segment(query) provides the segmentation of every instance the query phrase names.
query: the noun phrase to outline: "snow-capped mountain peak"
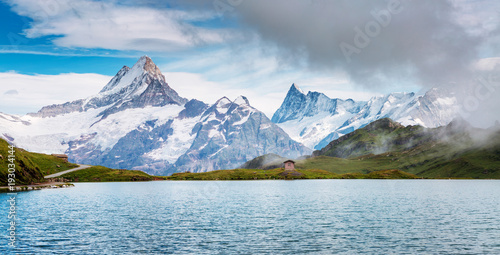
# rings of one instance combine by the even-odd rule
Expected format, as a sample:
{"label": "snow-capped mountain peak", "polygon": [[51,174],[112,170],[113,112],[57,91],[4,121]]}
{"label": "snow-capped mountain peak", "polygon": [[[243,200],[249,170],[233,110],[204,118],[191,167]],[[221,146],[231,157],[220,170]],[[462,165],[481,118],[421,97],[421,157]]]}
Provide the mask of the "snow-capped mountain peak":
{"label": "snow-capped mountain peak", "polygon": [[310,148],[320,149],[331,141],[381,118],[390,118],[404,125],[421,125],[425,127],[435,127],[448,124],[458,113],[457,100],[451,92],[440,89],[433,88],[423,95],[405,92],[397,92],[372,98],[366,102],[356,102],[352,100],[332,99],[321,93],[315,92],[309,92],[305,95],[301,93],[296,85],[292,85],[280,108],[274,114],[272,120],[288,133],[293,139],[302,143]]}
{"label": "snow-capped mountain peak", "polygon": [[162,106],[170,104],[182,105],[187,102],[187,99],[181,97],[166,83],[165,78],[159,69],[149,57],[143,56],[131,68],[124,66],[97,95],[91,96],[87,98],[59,105],[54,105],[43,107],[38,113],[30,114],[31,116],[52,117],[59,115],[77,111],[81,112],[91,109],[101,109],[100,115],[104,118],[109,115],[130,108],[142,108],[148,106]]}
{"label": "snow-capped mountain peak", "polygon": [[237,97],[233,102],[234,103],[241,106],[243,105],[247,105],[250,106],[249,100],[244,96],[241,95]]}
{"label": "snow-capped mountain peak", "polygon": [[303,90],[297,85],[294,83],[293,82],[291,89],[293,89],[297,91],[302,94],[305,94]]}
{"label": "snow-capped mountain peak", "polygon": [[232,103],[232,101],[227,98],[225,96],[216,101],[216,102],[214,106],[216,111],[221,114],[225,114],[228,110]]}
{"label": "snow-capped mountain peak", "polygon": [[154,62],[147,56],[142,56],[130,69],[125,65],[101,91],[98,96],[104,96],[119,93],[123,94],[132,93],[137,94],[146,89],[145,87],[152,81],[156,80],[160,82],[163,86],[167,86],[164,76]]}
{"label": "snow-capped mountain peak", "polygon": [[129,72],[130,68],[127,66],[123,66],[121,70],[117,73],[99,93],[103,93],[107,91],[109,91],[118,85],[123,77]]}
{"label": "snow-capped mountain peak", "polygon": [[130,85],[134,83],[138,79],[147,74],[151,76],[151,78],[159,80],[165,82],[165,78],[160,70],[152,60],[152,59],[147,56],[142,56],[131,68],[124,66],[113,78],[100,92],[100,94],[111,94],[116,93]]}
{"label": "snow-capped mountain peak", "polygon": [[165,78],[158,67],[152,60],[152,59],[147,56],[142,56],[136,64],[137,65],[138,64],[142,66],[143,70],[144,70],[150,74],[159,78],[160,79],[165,80]]}

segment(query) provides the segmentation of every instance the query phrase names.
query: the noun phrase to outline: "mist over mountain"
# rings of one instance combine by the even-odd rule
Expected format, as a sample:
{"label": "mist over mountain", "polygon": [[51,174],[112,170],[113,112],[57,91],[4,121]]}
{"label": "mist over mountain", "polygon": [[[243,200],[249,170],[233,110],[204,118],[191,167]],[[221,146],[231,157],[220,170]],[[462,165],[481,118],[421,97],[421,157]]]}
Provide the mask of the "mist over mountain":
{"label": "mist over mountain", "polygon": [[[500,178],[500,124],[488,129],[476,128],[461,118],[455,119],[447,125],[435,128],[427,128],[417,125],[404,126],[388,118],[384,118],[375,121],[363,127],[332,141],[322,149],[314,151],[312,155],[296,160],[296,168],[301,169],[322,169],[336,173],[362,173],[366,174],[380,170],[395,169],[407,172],[425,178],[475,178],[479,179]],[[276,155],[268,154],[251,160],[242,165],[241,168],[266,169],[272,169],[282,167],[284,159]]]}

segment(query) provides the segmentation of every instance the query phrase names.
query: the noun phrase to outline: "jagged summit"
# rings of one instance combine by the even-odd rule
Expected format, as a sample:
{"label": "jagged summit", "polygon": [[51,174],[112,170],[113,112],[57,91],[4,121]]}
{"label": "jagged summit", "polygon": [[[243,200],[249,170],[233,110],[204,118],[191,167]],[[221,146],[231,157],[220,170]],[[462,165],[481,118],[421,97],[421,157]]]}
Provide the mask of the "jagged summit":
{"label": "jagged summit", "polygon": [[42,108],[38,113],[29,115],[44,117],[49,117],[77,111],[81,112],[90,109],[104,108],[100,114],[103,118],[111,114],[124,110],[132,108],[142,108],[148,106],[155,106],[159,107],[171,104],[181,105],[185,104],[188,100],[179,96],[177,92],[170,87],[166,82],[164,76],[154,62],[147,56],[143,56],[130,68],[124,65],[118,72],[99,93],[86,99],[82,99],[60,105],[53,105]]}
{"label": "jagged summit", "polygon": [[165,80],[165,78],[158,67],[152,60],[152,59],[145,55],[141,57],[134,66],[137,65],[142,66],[142,69],[152,75],[158,78],[159,79]]}
{"label": "jagged summit", "polygon": [[99,93],[104,93],[106,92],[111,93],[115,93],[120,90],[130,85],[138,78],[143,75],[148,75],[152,78],[161,81],[166,82],[164,76],[154,62],[147,56],[143,56],[130,68],[125,65]]}
{"label": "jagged summit", "polygon": [[251,109],[252,112],[256,109],[249,105],[250,104],[248,100],[245,96],[243,96],[239,95],[234,101],[232,101],[228,98],[225,96],[217,100],[210,108],[211,109],[204,113],[207,116],[211,114],[217,113],[217,115],[221,116],[228,113],[228,112],[232,112],[238,108],[243,109]]}
{"label": "jagged summit", "polygon": [[223,96],[223,97],[217,100],[215,104],[216,105],[219,107],[227,105],[227,104],[231,104],[233,102],[230,99],[225,96]]}
{"label": "jagged summit", "polygon": [[248,99],[247,98],[247,97],[241,95],[239,96],[232,102],[239,105],[247,105],[249,106],[250,104]]}
{"label": "jagged summit", "polygon": [[345,111],[350,112],[356,106],[352,100],[332,99],[320,92],[313,92],[309,91],[306,95],[296,84],[292,84],[282,104],[272,117],[272,121],[275,123],[281,123],[293,120],[297,120],[299,121],[305,117],[307,117],[319,114],[325,113],[329,115],[336,113],[339,106]]}
{"label": "jagged summit", "polygon": [[224,108],[230,107],[233,104],[240,105],[238,106],[243,106],[245,105],[250,106],[249,99],[248,101],[247,97],[240,95],[233,101],[228,98],[229,97],[224,96],[216,101],[214,105],[219,108],[221,107]]}
{"label": "jagged summit", "polygon": [[458,113],[460,109],[454,94],[442,88],[435,88],[423,93],[394,92],[390,94],[372,97],[369,101],[355,101],[351,99],[344,100],[337,98],[331,99],[321,92],[309,92],[305,94],[293,83],[280,107],[274,114],[271,120],[287,132],[293,139],[302,143],[311,148],[321,149],[331,141],[379,119],[388,117],[404,125],[421,125],[425,127],[435,127],[447,125]]}
{"label": "jagged summit", "polygon": [[290,89],[291,90],[295,90],[302,94],[305,94],[303,90],[297,85],[294,83],[293,83]]}
{"label": "jagged summit", "polygon": [[103,93],[110,90],[114,87],[119,83],[121,78],[127,74],[127,72],[131,69],[127,66],[123,66],[118,72],[108,83],[99,93]]}

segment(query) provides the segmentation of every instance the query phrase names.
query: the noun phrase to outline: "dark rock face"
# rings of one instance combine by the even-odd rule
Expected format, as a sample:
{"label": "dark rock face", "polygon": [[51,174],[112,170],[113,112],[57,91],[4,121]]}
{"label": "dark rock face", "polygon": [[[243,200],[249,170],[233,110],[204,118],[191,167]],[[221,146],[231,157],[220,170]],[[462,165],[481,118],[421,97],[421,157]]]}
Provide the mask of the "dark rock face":
{"label": "dark rock face", "polygon": [[178,117],[182,119],[187,118],[192,118],[201,115],[208,107],[208,105],[202,102],[195,99],[191,100],[185,104],[185,109],[180,112]]}
{"label": "dark rock face", "polygon": [[296,118],[300,112],[304,107],[306,103],[307,98],[305,94],[301,90],[300,92],[299,88],[293,83],[287,94],[280,108],[276,111],[271,120],[274,123],[281,123],[286,121],[292,119]]}
{"label": "dark rock face", "polygon": [[63,104],[56,105],[56,104],[44,107],[36,113],[28,113],[28,115],[36,117],[55,117],[55,116],[67,113],[76,112],[82,112],[83,110],[83,106],[84,100],[80,99],[82,100],[77,100],[72,102],[68,102]]}

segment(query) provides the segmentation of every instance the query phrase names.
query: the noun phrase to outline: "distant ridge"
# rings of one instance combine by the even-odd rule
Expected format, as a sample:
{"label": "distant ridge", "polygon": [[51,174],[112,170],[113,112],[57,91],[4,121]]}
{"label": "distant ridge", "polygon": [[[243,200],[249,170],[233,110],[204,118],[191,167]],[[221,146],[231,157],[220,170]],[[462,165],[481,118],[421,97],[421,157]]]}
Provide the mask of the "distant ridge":
{"label": "distant ridge", "polygon": [[368,101],[361,101],[357,102],[351,99],[344,100],[336,98],[332,99],[320,92],[310,92],[306,94],[294,83],[290,88],[282,104],[272,117],[272,121],[282,128],[295,140],[302,143],[308,147],[318,150],[326,146],[329,142],[379,119],[390,118],[404,125],[420,125],[426,127],[436,127],[446,125],[459,115],[459,108],[454,94],[443,89],[431,89],[421,96],[414,93],[393,93],[372,98]]}

